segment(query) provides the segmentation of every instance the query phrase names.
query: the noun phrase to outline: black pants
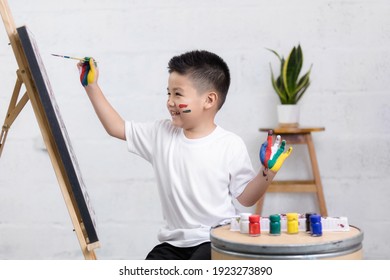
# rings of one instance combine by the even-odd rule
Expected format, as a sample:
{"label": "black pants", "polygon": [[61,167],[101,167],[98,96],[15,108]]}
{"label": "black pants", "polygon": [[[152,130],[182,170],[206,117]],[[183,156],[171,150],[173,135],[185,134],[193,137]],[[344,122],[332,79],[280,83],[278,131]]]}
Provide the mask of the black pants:
{"label": "black pants", "polygon": [[207,242],[193,247],[186,247],[184,248],[176,247],[167,243],[162,243],[154,247],[149,253],[146,258],[146,260],[211,260],[211,247],[210,242]]}

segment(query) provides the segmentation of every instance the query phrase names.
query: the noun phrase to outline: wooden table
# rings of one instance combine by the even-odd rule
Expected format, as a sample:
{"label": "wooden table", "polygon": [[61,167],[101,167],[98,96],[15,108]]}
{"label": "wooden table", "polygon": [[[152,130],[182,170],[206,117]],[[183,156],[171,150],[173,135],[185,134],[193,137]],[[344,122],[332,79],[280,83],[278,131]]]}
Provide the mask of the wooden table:
{"label": "wooden table", "polygon": [[[321,216],[328,216],[328,214],[319,171],[317,159],[311,133],[324,131],[325,127],[277,127],[275,128],[260,128],[259,130],[263,132],[267,132],[272,129],[274,131],[274,135],[281,135],[282,140],[286,140],[286,145],[295,144],[303,144],[307,145],[311,163],[313,180],[305,180],[273,181],[267,191],[268,192],[284,192],[282,193],[291,192],[316,193],[319,209]],[[256,212],[257,213],[261,214],[263,204],[263,200],[261,200],[257,203]],[[293,158],[293,155],[289,158]]]}

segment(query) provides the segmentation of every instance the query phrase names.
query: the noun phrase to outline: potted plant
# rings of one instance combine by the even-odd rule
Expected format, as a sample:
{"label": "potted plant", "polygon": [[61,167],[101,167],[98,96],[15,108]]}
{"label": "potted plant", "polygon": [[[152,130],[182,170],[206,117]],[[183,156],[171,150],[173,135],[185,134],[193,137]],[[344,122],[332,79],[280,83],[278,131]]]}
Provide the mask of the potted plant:
{"label": "potted plant", "polygon": [[277,108],[279,125],[282,126],[288,126],[297,127],[299,124],[299,108],[298,103],[306,91],[310,84],[310,77],[311,67],[305,74],[300,77],[300,73],[303,65],[303,54],[300,44],[296,48],[295,45],[286,59],[278,54],[275,50],[268,49],[272,52],[279,58],[280,64],[280,74],[276,79],[270,64],[271,72],[271,79],[273,87],[279,98],[281,103]]}

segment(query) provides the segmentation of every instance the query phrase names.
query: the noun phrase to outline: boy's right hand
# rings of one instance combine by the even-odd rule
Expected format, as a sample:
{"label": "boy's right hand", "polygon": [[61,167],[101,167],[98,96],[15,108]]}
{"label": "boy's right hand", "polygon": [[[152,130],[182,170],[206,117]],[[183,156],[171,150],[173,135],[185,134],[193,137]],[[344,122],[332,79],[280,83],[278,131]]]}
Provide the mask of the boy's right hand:
{"label": "boy's right hand", "polygon": [[93,58],[86,57],[84,61],[77,64],[80,74],[80,80],[81,84],[85,87],[89,85],[97,82],[98,76],[98,72],[97,65]]}

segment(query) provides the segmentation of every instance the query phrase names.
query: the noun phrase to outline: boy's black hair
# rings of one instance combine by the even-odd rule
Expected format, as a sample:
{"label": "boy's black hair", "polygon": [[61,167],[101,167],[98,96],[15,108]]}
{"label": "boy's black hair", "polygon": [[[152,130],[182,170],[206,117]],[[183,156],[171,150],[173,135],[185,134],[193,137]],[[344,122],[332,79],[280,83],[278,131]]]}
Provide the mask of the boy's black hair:
{"label": "boy's black hair", "polygon": [[188,75],[194,82],[196,88],[201,91],[210,90],[215,90],[219,97],[218,109],[220,109],[224,103],[227,95],[230,84],[230,74],[228,66],[222,58],[215,54],[204,50],[195,50],[173,57],[168,64],[169,73],[176,72],[182,75]]}

